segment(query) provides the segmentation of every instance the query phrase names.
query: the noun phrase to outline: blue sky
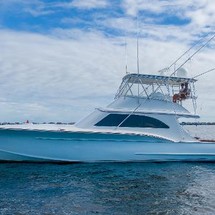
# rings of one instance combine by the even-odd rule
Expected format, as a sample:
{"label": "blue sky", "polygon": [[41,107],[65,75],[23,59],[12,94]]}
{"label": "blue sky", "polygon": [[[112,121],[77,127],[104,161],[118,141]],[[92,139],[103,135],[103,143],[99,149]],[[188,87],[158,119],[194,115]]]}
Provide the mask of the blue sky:
{"label": "blue sky", "polygon": [[68,0],[61,1],[57,0],[34,0],[30,1],[24,0],[1,0],[0,16],[2,28],[12,29],[18,31],[25,31],[46,34],[50,33],[54,29],[58,28],[65,29],[81,29],[87,31],[100,31],[106,35],[115,37],[125,33],[123,32],[132,30],[130,29],[125,29],[122,31],[121,27],[127,28],[126,23],[121,23],[125,26],[118,26],[114,25],[114,21],[123,20],[135,23],[138,16],[139,23],[144,23],[144,25],[173,26],[185,26],[191,24],[193,18],[187,13],[195,8],[193,3],[182,4],[183,1],[172,1],[176,3],[174,4],[170,1],[163,0],[159,1],[142,1],[138,0],[134,1],[124,0]]}
{"label": "blue sky", "polygon": [[[38,122],[47,121],[62,121],[67,122],[76,121],[90,112],[97,106],[105,106],[112,100],[119,84],[125,72],[125,64],[127,64],[129,72],[136,72],[136,36],[138,28],[140,39],[140,72],[154,74],[159,70],[168,66],[191,45],[206,35],[210,36],[214,33],[215,12],[215,2],[211,0],[179,0],[175,1],[165,0],[63,0],[0,0],[0,102],[1,106],[0,115],[0,121],[23,121],[27,119]],[[212,110],[214,105],[209,92],[213,95],[214,85],[210,80],[215,77],[213,73],[201,78],[198,85],[199,101],[198,110],[204,120],[215,121],[215,114]],[[214,67],[214,41],[200,53],[186,65],[191,77]],[[125,41],[127,45],[127,54],[125,54]]]}

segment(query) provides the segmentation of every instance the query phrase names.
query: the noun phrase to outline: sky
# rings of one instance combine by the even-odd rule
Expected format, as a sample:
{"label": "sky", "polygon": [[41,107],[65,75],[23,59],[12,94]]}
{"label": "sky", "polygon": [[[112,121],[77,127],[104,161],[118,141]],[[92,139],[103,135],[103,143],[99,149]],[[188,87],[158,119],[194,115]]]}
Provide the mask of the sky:
{"label": "sky", "polygon": [[[136,73],[136,38],[139,37],[139,51],[140,73],[147,74],[158,74],[158,71],[169,66],[173,62],[190,47],[197,45],[177,63],[176,67],[189,57],[215,33],[215,0],[80,0],[0,0],[0,122],[23,122],[28,120],[35,122],[75,122],[86,116],[97,107],[104,107],[112,101],[123,76],[126,72],[126,64],[129,73]],[[201,117],[200,121],[215,121],[215,83],[215,71],[199,77],[196,86],[198,107],[197,112]],[[192,77],[215,67],[215,41],[213,40],[193,58],[191,58],[185,66],[190,77]]]}

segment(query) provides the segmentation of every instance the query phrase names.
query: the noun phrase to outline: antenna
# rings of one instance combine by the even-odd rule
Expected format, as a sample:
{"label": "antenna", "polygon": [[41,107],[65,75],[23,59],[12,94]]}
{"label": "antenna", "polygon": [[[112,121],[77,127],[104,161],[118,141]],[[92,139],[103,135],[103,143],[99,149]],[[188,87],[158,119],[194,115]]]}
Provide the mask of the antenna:
{"label": "antenna", "polygon": [[128,62],[127,49],[127,39],[125,34],[125,71],[127,75],[128,73],[128,65],[127,67]]}
{"label": "antenna", "polygon": [[136,47],[137,61],[137,72],[139,76],[139,32],[137,32],[137,38],[136,43]]}
{"label": "antenna", "polygon": [[[136,20],[137,22],[137,32],[136,47],[137,61],[137,67],[138,79],[139,77],[139,28],[138,15],[136,19],[138,20]],[[139,102],[139,79],[138,81],[138,104]]]}

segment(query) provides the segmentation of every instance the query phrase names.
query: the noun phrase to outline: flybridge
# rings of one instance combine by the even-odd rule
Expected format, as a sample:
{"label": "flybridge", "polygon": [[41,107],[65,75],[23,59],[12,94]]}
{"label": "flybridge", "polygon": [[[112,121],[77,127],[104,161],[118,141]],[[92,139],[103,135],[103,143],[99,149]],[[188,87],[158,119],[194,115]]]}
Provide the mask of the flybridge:
{"label": "flybridge", "polygon": [[193,78],[177,77],[164,76],[158,75],[141,74],[137,74],[133,73],[135,74],[129,74],[125,76],[124,75],[123,82],[125,82],[137,84],[149,84],[147,85],[154,84],[165,84],[178,86],[182,84],[187,82],[192,83],[196,82],[197,80]]}
{"label": "flybridge", "polygon": [[134,97],[151,99],[151,100],[155,99],[173,102],[182,105],[182,101],[191,99],[194,110],[195,113],[196,109],[196,102],[195,87],[194,85],[197,80],[193,78],[171,76],[151,75],[145,74],[128,74],[123,77],[122,82],[116,94],[115,99],[122,97],[130,96]]}

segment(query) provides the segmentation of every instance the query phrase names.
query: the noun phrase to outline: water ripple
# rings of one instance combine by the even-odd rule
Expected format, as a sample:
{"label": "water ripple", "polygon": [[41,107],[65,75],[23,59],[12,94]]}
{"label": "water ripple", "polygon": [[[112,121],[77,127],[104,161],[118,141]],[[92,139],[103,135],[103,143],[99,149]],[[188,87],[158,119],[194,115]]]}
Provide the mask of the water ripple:
{"label": "water ripple", "polygon": [[63,165],[43,164],[45,165],[29,164],[0,164],[0,214],[4,215],[19,214],[114,214],[177,214],[194,214],[198,215],[203,214],[215,214],[215,197],[214,193],[215,187],[215,165],[208,163],[127,163],[107,164],[83,164]]}

